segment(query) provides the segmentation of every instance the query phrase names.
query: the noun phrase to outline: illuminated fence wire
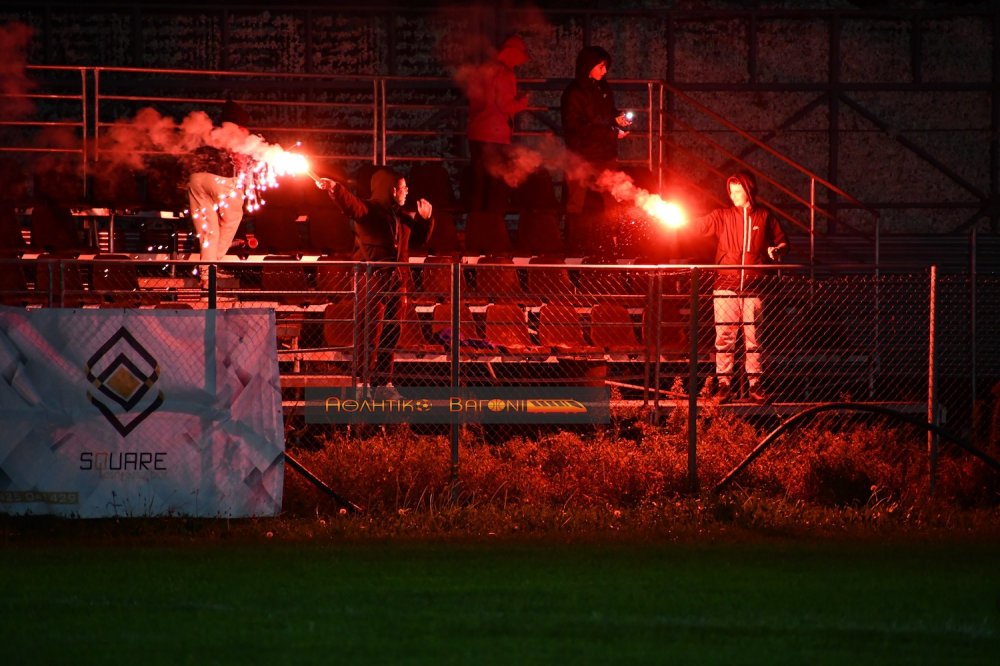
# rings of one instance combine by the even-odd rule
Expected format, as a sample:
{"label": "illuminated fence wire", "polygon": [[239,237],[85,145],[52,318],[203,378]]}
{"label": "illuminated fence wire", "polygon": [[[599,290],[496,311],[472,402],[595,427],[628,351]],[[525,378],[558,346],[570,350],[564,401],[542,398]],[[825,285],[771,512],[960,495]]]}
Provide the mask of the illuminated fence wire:
{"label": "illuminated fence wire", "polygon": [[[428,258],[402,267],[277,256],[220,263],[214,295],[199,284],[194,262],[98,257],[87,259],[44,256],[27,260],[13,256],[0,258],[0,288],[4,305],[17,307],[274,308],[277,320],[277,348],[287,423],[296,436],[289,445],[321,446],[335,425],[301,428],[305,388],[312,386],[363,386],[387,382],[404,394],[452,384],[452,360],[457,356],[459,385],[500,387],[597,386],[609,388],[615,404],[656,405],[660,409],[718,406],[711,394],[716,358],[711,267],[694,266],[589,265],[547,259],[545,264],[518,258]],[[737,341],[732,408],[752,416],[790,414],[817,403],[851,401],[890,405],[914,414],[926,414],[932,344],[936,360],[937,397],[947,427],[983,440],[996,436],[1000,421],[1000,354],[990,340],[1000,324],[1000,286],[996,275],[948,275],[937,282],[936,311],[930,309],[931,279],[926,271],[880,275],[847,271],[810,279],[807,269],[773,268],[757,289],[763,308],[756,330],[762,356],[762,385],[770,400],[765,406],[750,402],[741,329]],[[691,368],[695,368],[697,400],[689,404]],[[934,341],[929,334],[932,313],[937,327]],[[373,275],[394,276],[376,284]]]}

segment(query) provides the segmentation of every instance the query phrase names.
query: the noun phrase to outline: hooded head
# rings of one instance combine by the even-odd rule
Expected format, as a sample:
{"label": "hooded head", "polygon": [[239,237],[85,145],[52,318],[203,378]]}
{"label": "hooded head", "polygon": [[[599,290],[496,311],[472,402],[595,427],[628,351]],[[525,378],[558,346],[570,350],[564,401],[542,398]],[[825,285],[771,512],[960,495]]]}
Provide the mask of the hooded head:
{"label": "hooded head", "polygon": [[586,46],[577,54],[575,75],[576,79],[586,80],[594,67],[603,62],[610,68],[611,64],[611,58],[609,53],[601,47],[595,46]]}
{"label": "hooded head", "polygon": [[727,197],[730,196],[730,186],[734,184],[740,185],[743,189],[747,196],[750,207],[754,207],[757,187],[756,180],[752,173],[744,171],[740,171],[728,177],[726,181],[726,191]]}
{"label": "hooded head", "polygon": [[518,35],[512,35],[503,42],[497,54],[497,59],[512,69],[529,61],[526,45],[523,39]]}
{"label": "hooded head", "polygon": [[250,114],[240,105],[231,99],[227,99],[222,109],[220,120],[220,124],[228,122],[245,128],[249,126],[251,122]]}
{"label": "hooded head", "polygon": [[401,176],[393,170],[388,168],[380,168],[371,176],[371,200],[386,206],[391,206],[395,200],[394,193],[397,183],[401,180]]}

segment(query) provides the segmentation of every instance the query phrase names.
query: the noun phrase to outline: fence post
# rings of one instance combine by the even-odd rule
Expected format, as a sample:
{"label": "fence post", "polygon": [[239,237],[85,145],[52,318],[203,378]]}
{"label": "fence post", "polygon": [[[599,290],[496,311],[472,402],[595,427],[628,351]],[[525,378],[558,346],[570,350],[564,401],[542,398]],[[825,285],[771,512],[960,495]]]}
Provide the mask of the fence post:
{"label": "fence post", "polygon": [[690,280],[691,288],[689,333],[690,345],[690,356],[688,390],[688,404],[689,408],[688,425],[688,477],[690,489],[695,492],[698,488],[697,461],[698,370],[699,328],[699,275],[697,267],[693,267]]}
{"label": "fence post", "polygon": [[973,228],[970,235],[970,278],[969,304],[970,318],[969,322],[970,332],[970,358],[971,402],[972,413],[975,415],[977,395],[977,338],[976,334],[977,296],[977,230]]}
{"label": "fence post", "polygon": [[[452,305],[450,346],[451,384],[452,396],[458,392],[460,378],[460,306],[461,264],[453,261],[450,265],[451,271],[451,301]],[[450,477],[453,501],[457,500],[458,492],[459,446],[460,424],[453,416],[450,427],[451,451]]]}
{"label": "fence post", "polygon": [[[654,290],[655,315],[654,320],[656,326],[654,336],[653,353],[655,353],[653,371],[653,422],[659,424],[660,406],[661,364],[662,324],[662,308],[663,290],[662,285],[663,271],[658,269],[655,273]],[[650,352],[648,341],[645,341],[647,359]],[[648,326],[644,323],[644,337],[649,331]],[[648,372],[647,374],[647,390],[648,388]]]}
{"label": "fence post", "polygon": [[[363,382],[361,367],[364,359],[362,358],[363,348],[361,339],[359,339],[358,326],[352,327],[353,333],[352,346],[351,377],[352,383],[355,389]],[[361,264],[355,262],[352,266],[352,279],[353,289],[356,296],[353,301],[353,314],[355,323],[362,321],[363,302],[361,296],[365,287],[362,281],[361,272]],[[361,335],[364,336],[364,323],[361,327]]]}
{"label": "fence post", "polygon": [[[385,106],[386,92],[386,83],[384,78],[378,78],[373,84],[373,125],[372,129],[373,147],[373,164],[386,164],[387,145],[386,134],[386,110]],[[377,158],[381,147],[381,161]]]}
{"label": "fence post", "polygon": [[815,177],[810,177],[810,218],[809,222],[810,226],[809,234],[810,240],[809,256],[810,274],[810,283],[812,284],[815,279],[815,232],[816,203],[815,199],[816,193],[816,181]]}
{"label": "fence post", "polygon": [[[928,374],[928,394],[927,415],[928,423],[938,426],[937,384],[936,367],[936,298],[937,266],[933,264],[930,268],[929,309]],[[938,440],[938,435],[933,432],[928,432],[929,478],[929,491],[932,496],[935,492]]]}
{"label": "fence post", "polygon": [[656,163],[657,183],[657,191],[661,191],[663,187],[663,158],[664,152],[663,148],[664,122],[664,87],[661,80],[658,84],[658,93],[659,97],[657,111],[657,133],[656,137],[657,151]]}
{"label": "fence post", "polygon": [[218,285],[217,264],[213,263],[208,265],[208,309],[213,310],[217,309],[217,290]]}
{"label": "fence post", "polygon": [[[376,353],[372,346],[372,327],[374,322],[371,321],[372,305],[372,265],[366,261],[364,279],[364,298],[361,304],[362,311],[361,315],[363,334],[362,343],[363,347],[362,362],[360,367],[361,377],[361,382],[365,389],[367,396],[371,390],[371,382],[372,354]],[[375,344],[378,345],[378,340],[374,340]]]}

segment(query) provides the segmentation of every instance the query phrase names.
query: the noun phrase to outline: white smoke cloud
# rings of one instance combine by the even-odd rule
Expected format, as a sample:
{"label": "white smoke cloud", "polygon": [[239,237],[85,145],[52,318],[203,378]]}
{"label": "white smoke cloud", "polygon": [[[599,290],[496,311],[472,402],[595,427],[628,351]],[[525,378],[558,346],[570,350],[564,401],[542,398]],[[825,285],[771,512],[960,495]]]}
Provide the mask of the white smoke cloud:
{"label": "white smoke cloud", "polygon": [[170,155],[183,155],[203,146],[209,146],[247,155],[253,160],[268,162],[275,156],[286,152],[280,145],[270,144],[261,137],[237,125],[227,122],[216,128],[206,113],[202,111],[190,112],[179,124],[171,117],[162,115],[150,106],[141,110],[132,119],[119,119],[102,136],[101,147],[102,158],[137,168],[143,167],[143,155],[149,153],[164,153]]}

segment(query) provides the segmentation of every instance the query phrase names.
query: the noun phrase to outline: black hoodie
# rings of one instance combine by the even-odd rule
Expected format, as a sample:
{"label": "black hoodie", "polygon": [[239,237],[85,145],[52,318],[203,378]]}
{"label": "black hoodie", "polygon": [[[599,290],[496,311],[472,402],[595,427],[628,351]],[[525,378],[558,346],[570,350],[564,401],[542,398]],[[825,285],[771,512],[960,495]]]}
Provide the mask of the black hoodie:
{"label": "black hoodie", "polygon": [[590,71],[603,61],[610,67],[611,57],[602,47],[590,46],[582,49],[577,55],[575,80],[564,90],[561,102],[562,128],[567,148],[589,161],[598,164],[612,162],[617,159],[617,138],[618,128],[614,119],[620,114],[615,105],[613,94],[605,78],[595,80],[589,77]]}

